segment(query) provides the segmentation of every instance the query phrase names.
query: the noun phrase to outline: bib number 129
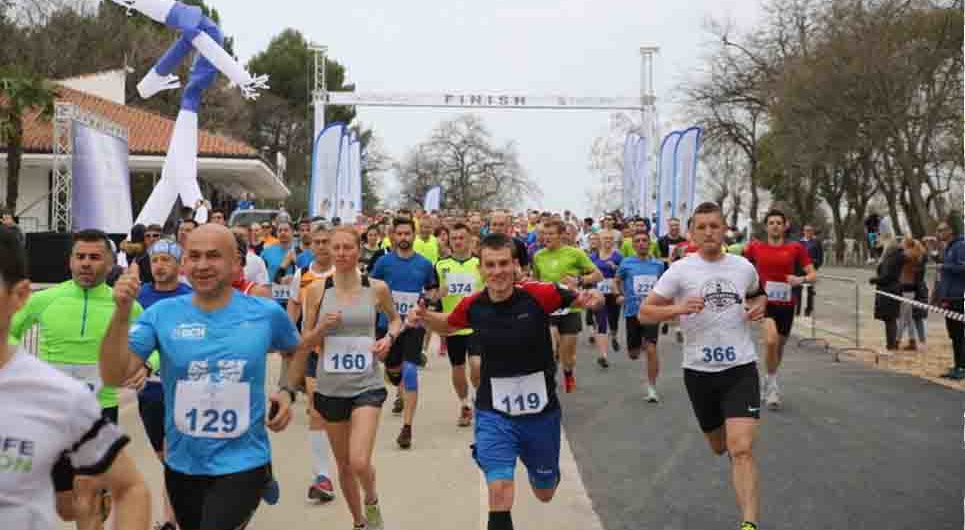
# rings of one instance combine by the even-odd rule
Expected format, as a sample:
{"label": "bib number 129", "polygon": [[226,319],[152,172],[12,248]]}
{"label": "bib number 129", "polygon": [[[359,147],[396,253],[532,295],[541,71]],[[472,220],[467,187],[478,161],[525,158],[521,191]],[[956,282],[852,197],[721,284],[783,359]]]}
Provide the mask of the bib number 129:
{"label": "bib number 129", "polygon": [[735,347],[731,346],[727,347],[702,347],[703,361],[706,362],[716,362],[735,361],[737,357]]}
{"label": "bib number 129", "polygon": [[209,409],[199,412],[199,409],[189,409],[186,414],[187,425],[192,432],[200,432],[212,434],[217,433],[232,433],[238,428],[238,415],[236,411],[231,409],[223,410]]}

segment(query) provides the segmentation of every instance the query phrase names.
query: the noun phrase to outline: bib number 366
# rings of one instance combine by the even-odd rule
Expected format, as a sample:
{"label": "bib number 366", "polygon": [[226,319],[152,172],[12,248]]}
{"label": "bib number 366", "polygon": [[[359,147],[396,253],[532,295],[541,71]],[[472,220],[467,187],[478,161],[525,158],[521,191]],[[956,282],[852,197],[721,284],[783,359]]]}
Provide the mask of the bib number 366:
{"label": "bib number 366", "polygon": [[536,414],[544,410],[548,403],[547,389],[543,372],[537,372],[526,376],[506,378],[495,378],[491,379],[492,391],[493,408],[512,416]]}
{"label": "bib number 366", "polygon": [[717,362],[736,361],[737,357],[735,347],[731,346],[726,347],[703,347],[701,351],[703,355],[703,361],[708,363],[713,362]]}

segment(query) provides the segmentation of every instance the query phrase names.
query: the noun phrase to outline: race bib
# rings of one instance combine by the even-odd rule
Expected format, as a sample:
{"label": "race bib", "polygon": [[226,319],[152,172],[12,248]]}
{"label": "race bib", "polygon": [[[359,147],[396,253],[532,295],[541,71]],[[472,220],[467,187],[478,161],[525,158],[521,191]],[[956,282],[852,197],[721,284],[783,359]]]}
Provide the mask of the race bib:
{"label": "race bib", "polygon": [[291,297],[291,285],[273,283],[271,286],[272,298],[276,300],[289,300]]}
{"label": "race bib", "polygon": [[548,403],[547,389],[543,372],[537,372],[526,376],[491,379],[492,397],[492,404],[494,409],[514,416],[536,414],[544,410]]}
{"label": "race bib", "polygon": [[562,308],[557,310],[550,314],[550,316],[563,316],[567,315],[570,311],[570,309],[568,308]]}
{"label": "race bib", "polygon": [[604,295],[608,294],[612,294],[613,290],[613,279],[605,279],[597,284],[597,289]]}
{"label": "race bib", "polygon": [[641,275],[633,277],[633,288],[635,296],[639,299],[643,299],[648,296],[649,293],[657,281],[657,276],[651,275]]}
{"label": "race bib", "polygon": [[96,364],[88,365],[66,364],[53,364],[53,366],[70,377],[83,383],[95,394],[102,390],[103,384],[100,378],[99,366]]}
{"label": "race bib", "polygon": [[791,302],[791,288],[788,283],[767,281],[765,284],[765,291],[768,301],[777,302]]}
{"label": "race bib", "polygon": [[420,297],[420,293],[416,293],[393,291],[392,294],[393,301],[397,312],[403,318],[409,311],[417,306]]}
{"label": "race bib", "polygon": [[737,360],[737,356],[736,347],[732,346],[706,345],[700,348],[701,359],[703,363],[710,365],[730,364]]}
{"label": "race bib", "polygon": [[348,337],[330,336],[325,339],[325,353],[323,368],[326,373],[337,374],[352,374],[365,373],[372,369],[373,356],[370,350],[375,341],[370,337]]}
{"label": "race bib", "polygon": [[201,438],[226,439],[238,438],[248,430],[250,425],[250,384],[242,382],[228,382],[212,383],[204,381],[178,381],[176,387],[174,410],[175,425],[180,432],[189,436]]}
{"label": "race bib", "polygon": [[451,296],[465,296],[471,294],[474,290],[476,279],[472,274],[460,273],[446,275],[447,290],[447,294]]}

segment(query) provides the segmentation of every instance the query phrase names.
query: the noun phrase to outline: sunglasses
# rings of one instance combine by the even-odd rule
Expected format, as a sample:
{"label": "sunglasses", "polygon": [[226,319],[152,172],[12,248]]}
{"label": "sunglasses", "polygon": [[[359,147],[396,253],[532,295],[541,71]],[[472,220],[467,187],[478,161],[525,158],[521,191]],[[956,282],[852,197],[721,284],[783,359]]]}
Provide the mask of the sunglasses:
{"label": "sunglasses", "polygon": [[146,240],[148,238],[156,239],[161,237],[161,234],[157,233],[146,233],[145,236]]}

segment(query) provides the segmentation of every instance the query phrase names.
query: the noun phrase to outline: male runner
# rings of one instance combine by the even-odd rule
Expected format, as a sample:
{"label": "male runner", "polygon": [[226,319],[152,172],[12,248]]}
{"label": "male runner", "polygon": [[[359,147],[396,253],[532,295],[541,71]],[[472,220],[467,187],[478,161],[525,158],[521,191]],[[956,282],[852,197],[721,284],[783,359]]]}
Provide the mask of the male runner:
{"label": "male runner", "polygon": [[[780,210],[772,209],[766,215],[767,242],[753,240],[746,248],[743,255],[755,265],[761,282],[761,286],[768,298],[765,325],[765,339],[767,370],[764,392],[766,406],[771,410],[779,410],[782,406],[782,393],[778,384],[777,373],[782,360],[785,346],[793,326],[795,302],[791,291],[805,282],[812,283],[817,279],[816,270],[805,247],[798,242],[789,242],[785,240],[787,224],[786,217]],[[804,277],[794,275],[798,266],[805,272]]]}
{"label": "male runner", "polygon": [[[464,224],[458,223],[451,228],[450,235],[451,256],[439,261],[436,266],[442,300],[442,310],[447,313],[452,312],[462,299],[483,288],[483,282],[479,270],[479,259],[471,255],[469,248],[470,228]],[[463,428],[471,425],[472,417],[466,372],[467,353],[470,357],[470,367],[473,386],[477,387],[479,383],[479,352],[473,345],[472,329],[464,329],[443,338],[448,346],[448,355],[451,365],[453,386],[460,403],[460,412],[457,424]]]}
{"label": "male runner", "polygon": [[[406,218],[400,218],[393,221],[393,250],[377,260],[370,276],[386,282],[390,288],[397,311],[404,322],[408,312],[417,305],[423,294],[433,297],[438,286],[438,281],[432,264],[413,250],[414,222]],[[401,449],[411,448],[412,428],[418,403],[418,366],[421,362],[423,341],[425,329],[406,325],[398,338],[394,342],[385,363],[387,375],[393,385],[401,387],[402,402],[397,398],[393,413],[403,412],[403,426],[396,441]],[[379,338],[385,334],[387,323],[383,316],[379,318]]]}
{"label": "male runner", "polygon": [[[570,289],[576,289],[595,284],[603,280],[603,276],[586,254],[578,248],[562,245],[561,240],[565,227],[561,221],[549,221],[544,224],[543,232],[546,243],[546,247],[536,253],[532,259],[533,275],[536,280],[545,282],[562,283]],[[576,386],[574,371],[576,363],[576,350],[577,336],[582,329],[581,308],[572,309],[565,307],[551,317],[551,325],[556,328],[559,335],[558,351],[564,374],[564,390],[568,393],[574,392]]]}
{"label": "male runner", "polygon": [[[307,397],[306,410],[309,417],[309,440],[312,453],[313,471],[313,481],[308,491],[308,499],[329,502],[335,498],[334,489],[330,479],[329,462],[330,447],[329,440],[325,433],[325,423],[319,412],[315,410],[313,398],[316,386],[315,378],[318,359],[318,353],[314,351],[309,354],[305,378],[305,391]],[[324,290],[324,280],[330,277],[334,272],[330,242],[331,233],[324,224],[318,224],[312,230],[308,241],[313,258],[309,266],[300,269],[296,272],[292,284],[296,294],[290,298],[287,309],[289,316],[299,329],[303,329],[303,311],[312,289]]]}
{"label": "male runner", "polygon": [[492,234],[482,239],[482,271],[486,288],[463,299],[451,313],[431,313],[421,305],[414,311],[413,318],[443,335],[472,327],[482,352],[481,379],[477,395],[473,456],[486,477],[489,493],[488,530],[513,530],[511,512],[515,490],[514,475],[517,458],[526,466],[535,496],[542,502],[551,502],[560,481],[559,461],[561,428],[561,411],[555,384],[556,365],[550,332],[550,314],[564,307],[589,307],[602,305],[602,295],[594,291],[577,293],[558,285],[530,282],[515,285],[515,244],[504,234]]}
{"label": "male runner", "polygon": [[[175,242],[161,239],[149,248],[148,253],[153,282],[142,284],[137,300],[145,309],[162,300],[192,293],[191,287],[179,281],[179,269],[183,250]],[[138,394],[138,409],[146,433],[153,449],[162,465],[164,461],[164,395],[160,377],[158,373],[160,369],[158,354],[152,354],[147,362],[149,372],[145,386]],[[174,513],[166,494],[162,490],[164,522],[159,525],[157,530],[176,530]]]}
{"label": "male runner", "polygon": [[666,269],[666,263],[651,256],[651,242],[649,234],[646,230],[637,230],[632,237],[635,255],[621,261],[614,282],[614,289],[617,296],[617,304],[623,304],[625,321],[628,354],[631,360],[639,359],[641,346],[646,345],[646,374],[647,386],[646,401],[653,403],[659,402],[659,396],[656,390],[656,384],[659,371],[659,361],[657,350],[659,332],[657,324],[643,324],[637,317],[641,306],[657,281]]}
{"label": "male runner", "polygon": [[516,249],[515,254],[519,262],[521,273],[524,277],[528,275],[530,266],[530,262],[528,254],[526,251],[526,243],[520,239],[512,238],[511,229],[512,224],[510,214],[504,211],[496,210],[490,217],[490,223],[489,225],[490,233],[499,233],[511,238]]}
{"label": "male runner", "polygon": [[671,256],[671,250],[680,243],[684,243],[687,240],[681,232],[680,220],[676,218],[672,218],[668,220],[668,233],[658,238],[658,245],[660,254],[669,264]]}
{"label": "male runner", "polygon": [[[72,279],[35,294],[13,318],[9,332],[10,338],[17,344],[34,325],[39,326],[40,347],[39,358],[87,386],[96,393],[104,418],[116,424],[118,419],[118,392],[114,385],[102,385],[98,367],[98,351],[114,309],[111,288],[105,284],[106,276],[114,264],[114,257],[107,235],[97,230],[85,230],[74,234],[69,264]],[[89,480],[75,480],[75,469],[69,458],[63,457],[55,465],[52,477],[57,495],[57,512],[64,521],[77,521],[77,528],[90,528],[99,520],[106,519],[109,508],[108,500],[100,496],[96,502],[88,497],[99,495]],[[144,370],[130,381],[122,380],[117,383],[137,387],[144,383]],[[141,305],[134,303],[130,318],[135,318],[142,312]]]}
{"label": "male runner", "polygon": [[[88,484],[98,484],[111,491],[117,528],[128,530],[148,530],[150,523],[150,494],[125,446],[129,440],[115,424],[103,418],[100,405],[88,386],[15,346],[9,345],[6,339],[11,329],[11,317],[28,302],[31,292],[24,250],[13,231],[0,230],[0,338],[0,396],[0,458],[5,463],[0,468],[0,527],[12,530],[45,530],[57,527],[54,511],[55,494],[51,475],[66,457],[72,470]],[[78,320],[59,322],[64,327],[79,324]],[[99,528],[101,520],[88,521],[94,524],[85,528]],[[57,503],[59,513],[63,514],[63,503]],[[78,499],[91,503],[92,498]]]}
{"label": "male runner", "polygon": [[759,378],[756,366],[757,354],[750,330],[750,322],[762,319],[765,313],[766,297],[761,289],[755,268],[744,258],[722,253],[721,246],[725,226],[720,207],[714,203],[703,203],[694,210],[692,236],[700,251],[677,262],[656,282],[639,314],[641,322],[661,322],[679,317],[684,334],[683,356],[684,382],[699,424],[715,454],[728,454],[732,464],[732,478],[743,520],[740,530],[757,530],[759,507],[759,482],[753,451],[760,414]]}
{"label": "male runner", "polygon": [[[320,328],[315,328],[302,339],[282,308],[272,300],[244,295],[231,287],[232,277],[241,266],[235,239],[228,229],[217,225],[205,225],[194,231],[188,239],[185,263],[195,294],[158,301],[131,326],[127,322],[139,284],[135,265],[115,285],[114,295],[117,306],[101,348],[100,371],[106,383],[114,384],[127,378],[155,350],[159,351],[165,399],[165,483],[180,530],[232,530],[243,528],[250,521],[271,479],[271,453],[266,427],[281,432],[290,422],[294,391],[286,387],[267,398],[264,393],[268,353],[272,351],[291,352],[315,347],[321,340]],[[272,414],[267,413],[266,400],[272,401]]]}

